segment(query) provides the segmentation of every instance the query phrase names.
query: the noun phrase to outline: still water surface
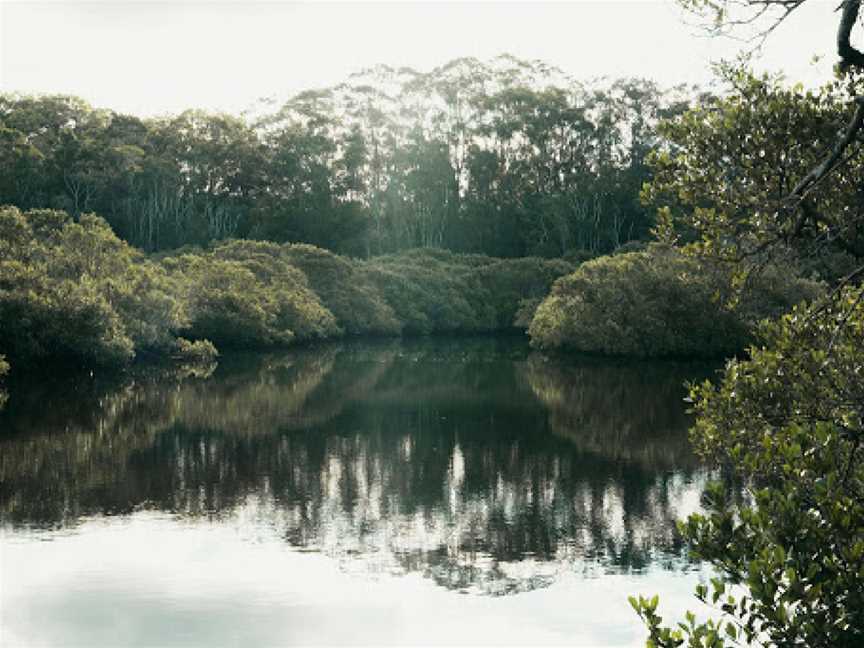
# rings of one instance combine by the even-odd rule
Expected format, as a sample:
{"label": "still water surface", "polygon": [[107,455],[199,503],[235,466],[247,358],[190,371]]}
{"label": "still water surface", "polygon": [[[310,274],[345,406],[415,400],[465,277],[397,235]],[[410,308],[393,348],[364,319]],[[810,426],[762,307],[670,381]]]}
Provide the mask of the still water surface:
{"label": "still water surface", "polygon": [[542,644],[636,646],[645,636],[625,598],[631,593],[660,594],[667,613],[693,607],[692,588],[704,574],[686,559],[673,522],[696,508],[707,476],[687,448],[683,381],[710,376],[710,369],[681,364],[629,363],[583,359],[551,360],[531,352],[522,340],[500,338],[348,343],[279,354],[226,356],[211,375],[150,372],[117,380],[60,380],[17,388],[0,419],[0,646],[43,646],[370,644]]}

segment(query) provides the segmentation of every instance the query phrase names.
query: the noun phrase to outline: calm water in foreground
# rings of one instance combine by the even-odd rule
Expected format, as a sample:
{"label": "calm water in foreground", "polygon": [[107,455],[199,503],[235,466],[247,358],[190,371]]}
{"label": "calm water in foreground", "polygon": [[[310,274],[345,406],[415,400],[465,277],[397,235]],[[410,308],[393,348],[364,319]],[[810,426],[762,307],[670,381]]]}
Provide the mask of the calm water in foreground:
{"label": "calm water in foreground", "polygon": [[674,520],[697,508],[706,475],[688,451],[683,381],[710,375],[709,369],[687,365],[544,359],[515,339],[441,339],[335,345],[275,355],[226,356],[211,375],[149,373],[121,379],[58,381],[18,388],[0,418],[0,646],[265,646],[295,644],[544,644],[636,646],[645,636],[625,598],[631,593],[661,593],[662,612],[678,613],[695,605],[690,592],[704,573],[688,561],[674,531]]}

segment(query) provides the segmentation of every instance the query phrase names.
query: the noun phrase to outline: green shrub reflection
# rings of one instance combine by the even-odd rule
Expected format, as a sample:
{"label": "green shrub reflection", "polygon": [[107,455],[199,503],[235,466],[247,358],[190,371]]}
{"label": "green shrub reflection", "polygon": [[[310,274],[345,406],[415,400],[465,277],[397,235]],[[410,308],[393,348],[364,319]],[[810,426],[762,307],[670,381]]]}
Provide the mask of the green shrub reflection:
{"label": "green shrub reflection", "polygon": [[685,559],[673,525],[682,501],[697,500],[703,476],[687,449],[682,381],[695,375],[692,367],[590,363],[566,368],[532,355],[520,341],[465,339],[329,346],[280,355],[227,355],[210,378],[147,373],[117,383],[84,385],[62,398],[56,385],[20,390],[0,422],[7,431],[0,440],[0,513],[7,524],[43,527],[74,525],[82,516],[126,514],[145,508],[214,521],[235,516],[276,529],[294,547],[328,553],[347,569],[391,573],[420,572],[447,588],[503,594],[544,586],[564,570],[640,570],[652,565],[681,567]]}

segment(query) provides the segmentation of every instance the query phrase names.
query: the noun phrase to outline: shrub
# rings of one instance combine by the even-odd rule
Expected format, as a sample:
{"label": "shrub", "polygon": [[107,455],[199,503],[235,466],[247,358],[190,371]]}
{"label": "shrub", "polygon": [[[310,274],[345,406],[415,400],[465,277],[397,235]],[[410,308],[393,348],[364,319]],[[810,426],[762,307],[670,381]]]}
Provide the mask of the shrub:
{"label": "shrub", "polygon": [[375,258],[365,264],[366,277],[382,293],[408,333],[425,334],[436,332],[475,332],[494,329],[494,325],[490,317],[482,317],[476,306],[476,296],[472,296],[473,285],[469,282],[471,261],[476,262],[476,257],[464,257],[468,260],[464,265],[459,262],[458,255],[438,250],[416,250],[400,254]]}
{"label": "shrub", "polygon": [[184,325],[183,310],[176,297],[176,289],[163,270],[115,236],[105,221],[93,215],[83,215],[77,223],[62,211],[36,210],[23,213],[14,208],[2,208],[0,212],[0,328],[0,345],[15,361],[55,360],[88,366],[125,364],[142,350],[165,350],[171,348],[176,332]]}
{"label": "shrub", "polygon": [[282,245],[282,254],[290,263],[304,272],[311,287],[326,307],[332,312],[341,328],[350,335],[368,334],[379,335],[398,335],[403,327],[393,311],[376,286],[372,284],[357,262],[311,245],[303,244]]}
{"label": "shrub", "polygon": [[725,303],[731,278],[725,268],[698,261],[670,248],[652,246],[649,250],[600,258],[583,264],[577,271],[557,281],[550,295],[539,307],[529,329],[533,345],[546,349],[557,348],[614,355],[712,357],[728,356],[742,351],[752,339],[756,323],[762,318],[775,315],[818,293],[820,286],[775,269],[753,279],[745,289],[739,304],[734,308]]}
{"label": "shrub", "polygon": [[184,338],[177,338],[174,347],[174,358],[183,362],[208,363],[215,361],[219,354],[215,346],[208,340],[202,340],[190,341]]}
{"label": "shrub", "polygon": [[309,288],[305,275],[284,258],[279,245],[255,241],[230,241],[207,253],[183,255],[163,258],[162,264],[177,283],[189,322],[184,334],[194,339],[209,339],[219,347],[247,348],[288,345],[292,342],[338,336],[341,332],[332,313],[322,305],[316,294]]}
{"label": "shrub", "polygon": [[533,257],[526,258],[497,260],[475,270],[474,275],[478,287],[477,294],[485,295],[494,321],[494,329],[505,329],[513,327],[526,329],[531,320],[525,317],[525,308],[530,309],[532,301],[535,305],[547,295],[553,283],[559,278],[572,272],[576,266],[562,260],[550,260]]}
{"label": "shrub", "polygon": [[49,282],[42,277],[33,281],[12,272],[11,264],[0,264],[0,273],[6,274],[0,293],[0,346],[14,358],[29,361],[49,359],[101,366],[124,363],[134,357],[134,345],[124,331],[119,317],[91,280],[77,283],[71,281]]}
{"label": "shrub", "polygon": [[573,266],[561,260],[548,260],[536,258],[496,259],[480,255],[464,255],[438,249],[419,249],[373,259],[363,265],[369,281],[377,287],[391,306],[408,333],[458,332],[465,333],[498,331],[518,327],[517,314],[524,300],[538,299],[547,294],[554,280],[573,270]]}
{"label": "shrub", "polygon": [[0,347],[14,359],[27,361],[51,359],[88,365],[110,365],[126,362],[134,356],[134,342],[127,334],[120,316],[112,304],[108,278],[116,284],[130,261],[129,247],[117,239],[101,219],[91,216],[82,217],[81,223],[74,223],[62,212],[39,211],[23,213],[14,208],[2,208],[0,212],[0,225],[3,259],[0,263]]}
{"label": "shrub", "polygon": [[699,585],[696,597],[714,603],[722,617],[697,624],[692,615],[679,627],[663,627],[655,599],[631,601],[648,626],[651,644],[663,648],[681,645],[743,645],[831,647],[864,645],[864,581],[861,570],[864,553],[864,469],[862,411],[864,389],[859,370],[864,363],[862,287],[842,291],[816,308],[799,308],[775,322],[762,325],[760,348],[752,350],[749,360],[729,362],[718,386],[706,383],[693,389],[697,421],[691,435],[698,451],[712,464],[725,467],[744,482],[751,496],[743,502],[734,502],[719,485],[708,491],[705,513],[692,515],[680,529],[697,557],[709,561],[717,574],[710,586]]}
{"label": "shrub", "polygon": [[262,285],[276,309],[275,326],[281,330],[290,330],[298,341],[336,337],[342,334],[335,317],[310,286],[306,274],[291,263],[284,253],[284,247],[275,244],[258,241],[243,241],[235,240],[220,245],[214,249],[213,256],[217,259],[224,259],[238,262],[255,275],[255,279]]}
{"label": "shrub", "polygon": [[252,272],[239,263],[214,259],[209,256],[184,255],[179,257],[164,259],[163,264],[182,286],[182,297],[190,323],[184,334],[193,339],[210,339],[218,346],[245,347],[259,345],[288,344],[294,337],[293,330],[276,328],[276,314],[274,306]]}

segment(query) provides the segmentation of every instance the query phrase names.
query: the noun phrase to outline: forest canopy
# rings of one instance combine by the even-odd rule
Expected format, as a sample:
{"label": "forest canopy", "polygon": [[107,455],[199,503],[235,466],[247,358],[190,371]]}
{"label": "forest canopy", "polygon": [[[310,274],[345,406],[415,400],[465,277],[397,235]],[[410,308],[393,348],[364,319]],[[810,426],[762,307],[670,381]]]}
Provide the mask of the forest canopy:
{"label": "forest canopy", "polygon": [[683,111],[693,92],[682,88],[667,90],[641,78],[580,84],[549,65],[502,56],[492,60],[457,59],[427,73],[382,65],[356,74],[334,87],[299,92],[282,104],[263,102],[245,118],[190,110],[178,115],[147,119],[96,108],[75,97],[0,95],[0,204],[64,210],[75,219],[87,212],[99,213],[122,239],[147,252],[231,238],[308,243],[355,257],[392,253],[415,247],[434,247],[501,257],[561,255],[571,250],[606,253],[629,240],[648,238],[654,212],[640,204],[637,194],[650,174],[642,159],[658,142],[658,120]]}

